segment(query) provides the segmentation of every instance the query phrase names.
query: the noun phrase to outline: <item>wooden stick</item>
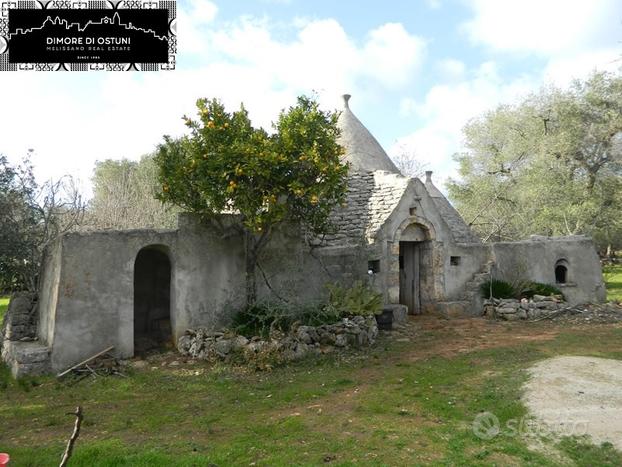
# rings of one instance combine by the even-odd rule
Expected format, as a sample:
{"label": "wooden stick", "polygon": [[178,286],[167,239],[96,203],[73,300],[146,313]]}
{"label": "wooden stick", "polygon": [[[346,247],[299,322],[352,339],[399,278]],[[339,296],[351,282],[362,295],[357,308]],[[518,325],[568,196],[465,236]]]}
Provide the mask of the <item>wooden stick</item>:
{"label": "wooden stick", "polygon": [[72,371],[73,370],[82,366],[97,358],[98,357],[111,351],[115,348],[112,346],[100,352],[73,366],[62,372],[57,375],[57,378],[61,378]]}
{"label": "wooden stick", "polygon": [[66,467],[72,453],[74,444],[77,439],[79,435],[81,423],[83,418],[81,406],[78,406],[74,414],[76,417],[76,419],[73,432],[68,442],[59,467]]}

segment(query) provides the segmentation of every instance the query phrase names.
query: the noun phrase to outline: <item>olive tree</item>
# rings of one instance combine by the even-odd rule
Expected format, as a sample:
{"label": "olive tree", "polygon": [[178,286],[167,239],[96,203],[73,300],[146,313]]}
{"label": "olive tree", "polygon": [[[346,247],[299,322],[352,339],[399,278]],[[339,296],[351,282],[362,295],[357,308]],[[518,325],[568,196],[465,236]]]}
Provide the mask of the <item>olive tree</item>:
{"label": "olive tree", "polygon": [[548,235],[588,234],[594,236],[602,251],[616,243],[622,246],[622,228],[619,215],[622,205],[622,76],[609,73],[595,73],[585,81],[577,81],[568,89],[545,88],[514,106],[503,105],[470,122],[464,129],[466,152],[458,155],[460,179],[450,181],[448,188],[451,199],[463,216],[485,240],[514,240],[532,233]]}

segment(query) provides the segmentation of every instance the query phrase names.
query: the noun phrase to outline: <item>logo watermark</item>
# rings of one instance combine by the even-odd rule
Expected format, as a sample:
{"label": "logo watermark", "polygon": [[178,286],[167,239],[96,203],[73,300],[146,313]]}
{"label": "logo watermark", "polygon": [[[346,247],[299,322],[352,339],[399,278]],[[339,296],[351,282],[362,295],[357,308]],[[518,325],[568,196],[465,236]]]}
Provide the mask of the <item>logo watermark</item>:
{"label": "logo watermark", "polygon": [[475,436],[484,440],[491,440],[498,436],[513,437],[541,437],[582,436],[588,434],[588,422],[584,420],[557,420],[554,422],[540,420],[525,416],[518,419],[510,419],[502,423],[494,413],[488,412],[482,412],[475,417],[472,423],[472,430]]}

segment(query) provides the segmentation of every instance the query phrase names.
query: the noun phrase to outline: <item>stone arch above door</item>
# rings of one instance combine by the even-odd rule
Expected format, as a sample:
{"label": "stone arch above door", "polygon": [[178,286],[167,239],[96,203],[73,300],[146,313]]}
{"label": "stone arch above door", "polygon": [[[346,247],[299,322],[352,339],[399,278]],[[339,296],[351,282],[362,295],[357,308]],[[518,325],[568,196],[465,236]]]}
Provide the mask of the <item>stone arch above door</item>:
{"label": "stone arch above door", "polygon": [[421,253],[425,266],[422,270],[425,275],[422,279],[425,283],[425,300],[430,300],[432,296],[437,296],[436,286],[440,256],[438,250],[441,244],[436,241],[436,232],[434,226],[427,219],[417,216],[409,216],[399,226],[394,233],[393,241],[389,242],[388,254],[389,272],[387,276],[387,298],[389,302],[395,304],[400,303],[400,277],[401,273],[400,250],[400,242],[420,242],[424,248]]}

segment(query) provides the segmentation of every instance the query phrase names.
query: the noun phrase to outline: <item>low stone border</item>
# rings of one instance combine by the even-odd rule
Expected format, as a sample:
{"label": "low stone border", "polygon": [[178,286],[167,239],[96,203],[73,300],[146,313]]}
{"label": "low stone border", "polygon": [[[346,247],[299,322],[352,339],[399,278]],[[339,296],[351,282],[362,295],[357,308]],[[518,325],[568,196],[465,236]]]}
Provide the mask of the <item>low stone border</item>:
{"label": "low stone border", "polygon": [[12,295],[8,308],[0,328],[0,357],[11,370],[12,375],[16,378],[28,375],[37,375],[51,372],[50,352],[46,345],[39,343],[36,336],[38,315],[37,310],[37,294],[25,292],[19,292]]}
{"label": "low stone border", "polygon": [[253,360],[258,354],[270,354],[282,361],[290,361],[299,359],[311,354],[352,347],[356,348],[374,345],[379,330],[374,316],[366,317],[357,316],[352,318],[345,318],[334,324],[316,326],[298,326],[287,334],[273,332],[269,338],[265,339],[255,337],[251,339],[228,332],[215,332],[204,329],[188,330],[178,340],[177,348],[182,355],[189,356],[193,358],[209,360],[228,360],[237,356],[249,361]]}
{"label": "low stone border", "polygon": [[486,300],[484,303],[484,315],[490,318],[494,318],[511,321],[520,320],[535,319],[555,313],[569,306],[560,296],[548,296],[534,295],[533,299],[498,299]]}

